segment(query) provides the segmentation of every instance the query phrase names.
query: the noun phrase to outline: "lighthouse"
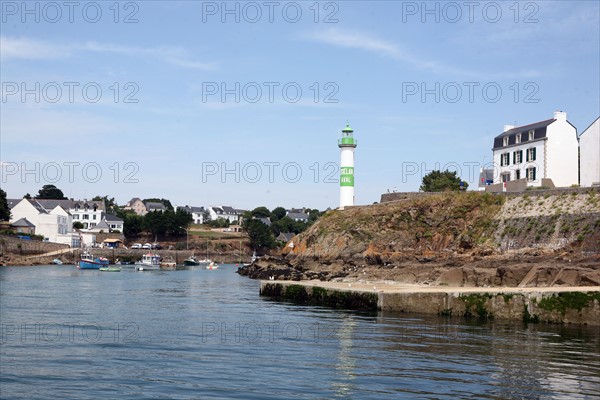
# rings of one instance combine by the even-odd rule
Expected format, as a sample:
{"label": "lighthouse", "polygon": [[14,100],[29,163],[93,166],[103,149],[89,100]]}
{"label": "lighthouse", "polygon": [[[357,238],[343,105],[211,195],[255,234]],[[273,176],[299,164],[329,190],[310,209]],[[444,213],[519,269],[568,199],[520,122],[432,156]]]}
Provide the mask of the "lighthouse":
{"label": "lighthouse", "polygon": [[352,129],[348,123],[342,131],[342,136],[338,141],[338,146],[340,150],[340,210],[347,206],[354,206],[354,152],[358,142],[354,138]]}

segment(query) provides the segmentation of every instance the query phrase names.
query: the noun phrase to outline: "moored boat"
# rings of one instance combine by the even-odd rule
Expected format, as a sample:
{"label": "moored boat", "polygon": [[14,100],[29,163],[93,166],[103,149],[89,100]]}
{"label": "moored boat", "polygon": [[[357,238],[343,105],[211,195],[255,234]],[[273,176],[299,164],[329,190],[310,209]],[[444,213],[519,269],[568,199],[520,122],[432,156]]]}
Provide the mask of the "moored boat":
{"label": "moored boat", "polygon": [[148,253],[143,255],[141,260],[135,264],[135,268],[139,271],[143,271],[160,270],[160,256],[152,253]]}
{"label": "moored boat", "polygon": [[206,267],[207,270],[215,270],[219,268],[217,267],[219,267],[217,263],[211,261]]}
{"label": "moored boat", "polygon": [[191,255],[191,256],[183,261],[183,265],[186,266],[196,266],[200,265],[200,261],[193,255]]}
{"label": "moored boat", "polygon": [[99,269],[109,265],[109,260],[102,257],[98,257],[94,258],[91,254],[86,251],[81,256],[80,260],[78,261],[77,268],[80,269]]}
{"label": "moored boat", "polygon": [[53,258],[52,264],[57,265],[62,265],[63,263],[60,259],[56,258],[54,260]]}

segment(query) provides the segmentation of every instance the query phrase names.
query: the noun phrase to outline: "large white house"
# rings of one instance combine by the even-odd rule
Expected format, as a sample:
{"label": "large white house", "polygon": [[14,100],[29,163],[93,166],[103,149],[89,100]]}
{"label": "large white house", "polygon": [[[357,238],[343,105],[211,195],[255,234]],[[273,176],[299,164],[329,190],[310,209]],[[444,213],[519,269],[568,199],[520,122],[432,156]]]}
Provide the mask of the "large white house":
{"label": "large white house", "polygon": [[23,218],[25,218],[35,226],[35,234],[44,236],[44,238],[51,242],[66,244],[72,246],[76,246],[79,241],[79,235],[72,233],[72,218],[69,212],[58,204],[51,208],[47,208],[34,199],[23,199],[11,208],[11,223]]}
{"label": "large white house", "polygon": [[204,214],[205,210],[204,207],[189,206],[185,205],[187,206],[175,206],[176,210],[182,210],[186,212],[191,214],[193,221],[194,224],[203,224],[204,222]]}
{"label": "large white house", "polygon": [[233,208],[229,206],[212,206],[208,208],[211,219],[214,221],[220,218],[229,220],[230,223],[237,223],[244,212],[244,210],[238,210]]}
{"label": "large white house", "polygon": [[580,152],[580,185],[586,187],[593,186],[600,186],[600,116],[579,136]]}
{"label": "large white house", "polygon": [[578,184],[578,141],[576,129],[572,124],[567,121],[567,113],[558,110],[552,119],[517,127],[505,124],[504,131],[494,139],[493,158],[495,167],[494,184],[514,180],[525,179],[528,186],[542,186],[542,179],[551,179],[555,187],[567,187]]}

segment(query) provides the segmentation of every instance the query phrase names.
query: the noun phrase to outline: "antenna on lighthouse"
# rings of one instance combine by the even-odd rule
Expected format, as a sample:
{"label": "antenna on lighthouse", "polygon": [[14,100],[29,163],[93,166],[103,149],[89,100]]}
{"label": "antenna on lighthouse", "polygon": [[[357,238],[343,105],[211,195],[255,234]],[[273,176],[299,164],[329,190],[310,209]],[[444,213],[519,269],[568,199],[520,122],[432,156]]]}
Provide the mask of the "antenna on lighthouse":
{"label": "antenna on lighthouse", "polygon": [[353,206],[355,201],[354,194],[354,153],[357,143],[353,135],[353,130],[347,121],[346,127],[342,131],[342,135],[340,139],[338,139],[338,146],[340,149],[340,210],[347,206]]}

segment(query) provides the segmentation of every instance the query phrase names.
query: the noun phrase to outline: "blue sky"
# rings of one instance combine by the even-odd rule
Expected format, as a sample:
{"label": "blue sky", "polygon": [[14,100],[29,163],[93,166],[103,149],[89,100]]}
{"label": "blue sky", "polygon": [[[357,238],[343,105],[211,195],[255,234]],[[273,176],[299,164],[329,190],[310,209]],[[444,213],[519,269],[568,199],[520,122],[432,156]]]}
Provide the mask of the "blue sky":
{"label": "blue sky", "polygon": [[475,2],[471,9],[462,2],[415,2],[372,1],[304,2],[216,2],[184,1],[90,2],[75,2],[72,9],[59,3],[28,2],[26,11],[22,2],[2,2],[0,55],[2,96],[0,116],[2,187],[11,198],[36,193],[43,184],[54,183],[70,197],[85,198],[108,194],[123,203],[133,197],[164,197],[176,204],[202,205],[229,204],[239,208],[287,206],[336,207],[339,201],[337,137],[348,120],[358,141],[355,171],[357,204],[370,204],[388,189],[417,190],[423,174],[440,167],[455,169],[474,187],[480,166],[491,161],[492,138],[501,132],[504,124],[525,124],[551,118],[555,110],[564,110],[580,134],[600,113],[600,3],[595,1],[507,2]]}

